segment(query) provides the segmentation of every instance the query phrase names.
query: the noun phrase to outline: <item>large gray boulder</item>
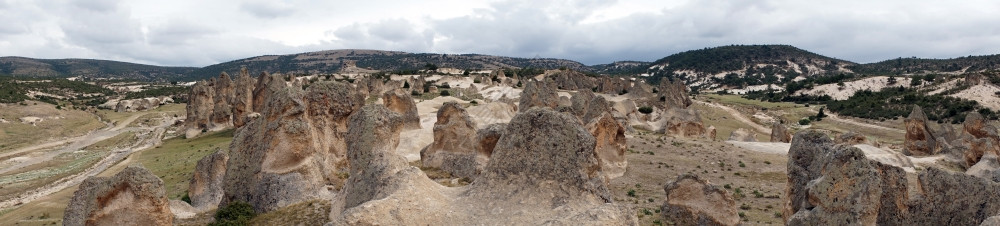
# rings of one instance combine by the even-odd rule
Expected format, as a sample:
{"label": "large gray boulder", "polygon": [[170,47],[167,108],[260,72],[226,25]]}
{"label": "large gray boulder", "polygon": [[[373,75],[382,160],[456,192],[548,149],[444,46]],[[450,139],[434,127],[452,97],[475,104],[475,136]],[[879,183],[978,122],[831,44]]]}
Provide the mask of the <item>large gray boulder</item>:
{"label": "large gray boulder", "polygon": [[206,156],[197,162],[195,169],[188,188],[188,195],[192,207],[201,210],[213,209],[217,207],[223,196],[223,181],[229,157],[225,150],[217,150],[212,154]]}
{"label": "large gray boulder", "polygon": [[477,151],[476,129],[477,125],[471,118],[468,113],[462,106],[455,102],[446,102],[439,109],[433,131],[434,135],[434,141],[420,152],[422,165],[425,167],[432,167],[439,168],[455,176],[469,178],[473,178],[478,174],[485,162],[488,156],[484,156],[478,161],[476,160],[479,155]]}
{"label": "large gray boulder", "polygon": [[546,107],[551,109],[555,109],[558,107],[559,97],[555,90],[550,88],[545,81],[536,81],[532,79],[529,79],[523,91],[520,95],[518,110],[518,112],[524,112],[533,107]]}
{"label": "large gray boulder", "polygon": [[667,194],[662,208],[663,217],[679,225],[740,225],[740,218],[735,202],[728,192],[713,185],[693,174],[685,174],[679,176],[676,180],[671,182],[664,186],[664,190]]}
{"label": "large gray boulder", "polygon": [[404,130],[421,129],[420,120],[415,102],[409,92],[402,88],[396,88],[384,93],[382,97],[383,102],[387,108],[401,115],[404,123]]}

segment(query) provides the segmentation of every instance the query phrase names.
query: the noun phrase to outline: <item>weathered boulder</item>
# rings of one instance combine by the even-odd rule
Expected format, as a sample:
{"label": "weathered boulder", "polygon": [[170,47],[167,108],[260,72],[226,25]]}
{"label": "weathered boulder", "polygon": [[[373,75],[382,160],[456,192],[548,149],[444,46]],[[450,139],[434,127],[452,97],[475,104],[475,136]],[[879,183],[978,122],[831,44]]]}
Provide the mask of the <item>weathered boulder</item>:
{"label": "weathered boulder", "polygon": [[552,78],[558,89],[569,90],[577,90],[584,89],[589,90],[596,86],[595,80],[578,71],[572,70],[563,70],[546,76]]}
{"label": "weathered boulder", "polygon": [[629,87],[629,82],[617,77],[600,77],[598,81],[596,92],[607,94],[624,94]]}
{"label": "weathered boulder", "polygon": [[686,86],[683,81],[677,80],[671,81],[667,79],[662,79],[658,88],[658,95],[663,109],[678,108],[686,108],[693,103],[688,95]]}
{"label": "weathered boulder", "polygon": [[214,107],[212,111],[210,130],[218,130],[224,128],[232,127],[233,125],[232,119],[233,115],[232,110],[233,108],[231,103],[234,95],[234,89],[233,82],[230,77],[226,72],[222,72],[218,78],[216,78],[214,85],[215,90],[213,94]]}
{"label": "weathered boulder", "polygon": [[931,167],[921,172],[918,176],[918,195],[912,202],[910,221],[910,225],[978,225],[990,217],[1000,214],[1000,187],[999,183],[960,173],[954,173]]}
{"label": "weathered boulder", "polygon": [[587,107],[586,113],[580,116],[579,117],[583,123],[587,123],[592,121],[603,114],[607,113],[611,113],[613,111],[612,104],[603,97],[601,96],[595,96],[589,103]]}
{"label": "weathered boulder", "polygon": [[676,180],[671,182],[664,186],[664,190],[667,194],[664,203],[661,208],[664,217],[678,225],[740,225],[740,218],[735,202],[728,192],[713,185],[693,174],[685,174],[679,176]]}
{"label": "weathered boulder", "polygon": [[756,138],[756,134],[749,130],[742,128],[737,128],[736,130],[732,131],[728,139],[726,139],[730,141],[749,142],[755,142],[759,141]]}
{"label": "weathered boulder", "polygon": [[349,85],[337,82],[319,82],[309,86],[305,91],[295,87],[287,87],[268,95],[268,100],[261,105],[261,116],[252,120],[237,132],[230,147],[230,154],[224,181],[224,195],[220,205],[225,205],[233,201],[242,201],[253,205],[257,212],[265,212],[306,200],[329,197],[329,191],[339,189],[343,183],[345,173],[349,164],[346,160],[346,144],[344,140],[347,130],[347,118],[364,104],[363,96]]}
{"label": "weathered boulder", "polygon": [[284,89],[287,85],[280,74],[270,74],[266,72],[262,72],[258,77],[258,79],[253,91],[253,101],[252,105],[253,109],[253,112],[262,112],[265,102],[270,98],[271,94],[279,91]]}
{"label": "weathered boulder", "polygon": [[489,157],[491,156],[497,143],[505,130],[506,130],[506,123],[494,123],[480,129],[476,131],[477,137],[476,136],[477,144],[477,153],[484,156]]}
{"label": "weathered boulder", "polygon": [[140,166],[128,166],[120,172],[109,178],[103,177],[90,177],[81,183],[67,206],[62,223],[70,226],[85,225],[172,225],[174,216],[171,212],[162,180],[146,169]]}
{"label": "weathered boulder", "polygon": [[634,81],[632,86],[628,88],[628,95],[635,99],[640,99],[651,98],[657,96],[653,92],[653,88],[649,85],[643,82],[639,81]]}
{"label": "weathered boulder", "polygon": [[786,201],[783,214],[788,225],[829,225],[833,224],[864,225],[900,225],[906,222],[909,211],[905,172],[900,168],[867,159],[860,149],[844,145],[834,145],[833,141],[823,133],[811,129],[797,133],[794,137],[788,155],[788,182],[786,186]]}
{"label": "weathered boulder", "polygon": [[791,134],[785,126],[779,122],[774,122],[772,125],[771,133],[770,138],[770,142],[774,142],[787,143],[791,141],[792,136]]}
{"label": "weathered boulder", "polygon": [[586,127],[596,140],[596,145],[594,149],[597,157],[600,162],[600,166],[601,174],[609,179],[611,179],[623,176],[626,170],[628,162],[625,156],[627,145],[625,134],[625,129],[609,112],[605,112],[589,122]]}
{"label": "weathered boulder", "polygon": [[213,154],[206,156],[198,161],[188,188],[188,195],[192,207],[201,210],[213,209],[217,207],[223,196],[223,181],[229,157],[225,150],[217,150]]}
{"label": "weathered boulder", "polygon": [[382,99],[385,106],[389,109],[401,115],[404,125],[404,130],[421,129],[420,120],[415,102],[409,92],[404,89],[398,88],[400,89],[393,89],[384,93]]}
{"label": "weathered boulder", "polygon": [[996,182],[1000,182],[1000,162],[998,162],[997,154],[988,153],[983,156],[979,162],[969,168],[966,172],[966,174]]}
{"label": "weathered boulder", "polygon": [[203,81],[199,81],[192,86],[191,91],[188,96],[188,102],[186,107],[185,132],[185,136],[188,138],[192,138],[198,135],[203,131],[209,129],[211,118],[214,108],[214,103],[213,99],[215,90],[210,83]]}
{"label": "weathered boulder", "polygon": [[550,88],[544,81],[536,81],[532,79],[529,79],[523,91],[520,95],[519,106],[519,112],[524,112],[533,107],[547,107],[554,110],[558,105],[559,101],[559,97],[555,90]]}
{"label": "weathered boulder", "polygon": [[[332,204],[331,225],[467,225],[485,222],[502,222],[515,225],[529,224],[572,225],[637,225],[637,217],[628,207],[611,203],[605,180],[597,171],[599,164],[593,153],[594,138],[571,116],[542,108],[535,108],[517,115],[508,125],[483,173],[470,185],[456,188],[445,188],[432,181],[417,168],[410,166],[392,150],[394,134],[390,128],[398,128],[398,122],[392,127],[392,112],[385,110],[370,110],[368,106],[352,118],[349,155],[352,165],[351,176],[341,194],[337,195]],[[515,209],[518,211],[499,211],[502,209]]]}
{"label": "weathered boulder", "polygon": [[671,136],[679,137],[698,138],[703,138],[707,137],[707,132],[699,114],[695,109],[671,108],[664,112],[663,117],[665,118],[664,123],[660,130],[657,132]]}
{"label": "weathered boulder", "polygon": [[1000,215],[996,216],[995,216],[987,218],[987,219],[980,224],[980,226],[1000,226]]}
{"label": "weathered boulder", "polygon": [[586,114],[589,109],[590,103],[595,98],[597,97],[591,90],[587,89],[580,89],[575,93],[571,95],[570,101],[573,114],[580,118],[581,118]]}
{"label": "weathered boulder", "polygon": [[717,139],[717,129],[713,126],[710,125],[706,130],[707,130],[707,138],[714,141],[715,140]]}
{"label": "weathered boulder", "polygon": [[244,126],[249,119],[248,115],[254,112],[253,104],[254,100],[254,86],[255,84],[248,71],[244,66],[234,81],[234,88],[232,102],[232,115],[234,127],[238,128]]}
{"label": "weathered boulder", "polygon": [[[443,104],[439,109],[437,113],[437,119],[433,129],[434,137],[434,141],[420,152],[422,165],[425,167],[432,167],[439,168],[455,176],[468,178],[472,178],[480,172],[476,169],[481,169],[483,164],[476,164],[477,150],[476,130],[477,126],[472,120],[466,110],[456,102],[451,101]],[[485,160],[480,162],[485,164]]]}
{"label": "weathered boulder", "polygon": [[850,131],[842,134],[836,138],[836,143],[841,144],[851,145],[860,144],[864,144],[868,142],[867,137],[862,134],[854,132],[855,131]]}
{"label": "weathered boulder", "polygon": [[904,121],[906,129],[903,152],[907,155],[916,156],[922,156],[936,154],[939,148],[935,137],[931,132],[927,124],[927,118],[920,107],[914,104],[911,114]]}

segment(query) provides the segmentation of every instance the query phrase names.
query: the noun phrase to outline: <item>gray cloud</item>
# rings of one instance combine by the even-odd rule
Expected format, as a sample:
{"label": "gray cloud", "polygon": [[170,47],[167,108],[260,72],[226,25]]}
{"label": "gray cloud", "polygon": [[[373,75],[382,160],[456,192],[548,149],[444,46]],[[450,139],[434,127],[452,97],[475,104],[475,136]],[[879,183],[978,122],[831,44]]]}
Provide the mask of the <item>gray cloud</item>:
{"label": "gray cloud", "polygon": [[1000,19],[1000,1],[972,0],[953,3],[926,1],[872,1],[850,0],[831,2],[780,0],[747,1],[743,0],[629,0],[549,1],[501,0],[480,4],[423,4],[392,0],[378,0],[366,3],[380,5],[342,5],[336,2],[287,1],[211,2],[179,0],[170,4],[114,0],[85,1],[79,0],[23,1],[0,0],[0,54],[50,58],[84,57],[166,65],[200,66],[263,54],[281,54],[341,48],[354,48],[443,53],[474,53],[523,57],[542,56],[575,60],[588,64],[608,63],[619,60],[654,60],[681,51],[733,44],[789,44],[824,55],[859,62],[871,62],[902,57],[946,58],[1000,53],[1000,27],[993,24]]}
{"label": "gray cloud", "polygon": [[262,18],[270,19],[288,16],[294,13],[295,9],[290,6],[279,1],[251,1],[240,4],[240,9],[257,17]]}

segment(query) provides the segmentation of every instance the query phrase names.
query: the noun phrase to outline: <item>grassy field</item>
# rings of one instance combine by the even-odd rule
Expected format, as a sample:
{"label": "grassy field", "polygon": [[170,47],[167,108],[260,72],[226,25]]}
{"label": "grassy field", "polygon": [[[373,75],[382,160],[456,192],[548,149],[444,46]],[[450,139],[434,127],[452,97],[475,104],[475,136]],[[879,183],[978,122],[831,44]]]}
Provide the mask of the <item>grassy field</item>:
{"label": "grassy field", "polygon": [[233,137],[233,130],[227,130],[205,134],[193,139],[173,138],[165,140],[161,146],[151,149],[136,153],[129,157],[134,162],[140,163],[162,179],[165,183],[168,197],[172,199],[180,199],[186,192],[195,167],[198,160],[212,153],[218,148],[224,150],[228,150],[229,145]]}
{"label": "grassy field", "polygon": [[[0,153],[31,145],[52,140],[83,135],[90,131],[106,126],[96,118],[93,114],[79,110],[57,109],[55,105],[39,102],[27,101],[28,105],[9,104],[0,111],[0,117],[9,122],[0,124]],[[20,122],[20,117],[36,117],[43,118],[43,121],[38,123],[34,126]]]}
{"label": "grassy field", "polygon": [[[171,115],[175,114],[179,116],[184,116],[186,113],[186,104],[167,104],[159,107],[155,109],[141,112],[115,112],[114,110],[102,109],[97,111],[96,115],[100,116],[102,120],[113,123],[116,122],[121,121],[129,117],[138,113],[146,113],[150,112],[159,113],[161,112],[171,114]],[[138,122],[142,120],[136,120]]]}

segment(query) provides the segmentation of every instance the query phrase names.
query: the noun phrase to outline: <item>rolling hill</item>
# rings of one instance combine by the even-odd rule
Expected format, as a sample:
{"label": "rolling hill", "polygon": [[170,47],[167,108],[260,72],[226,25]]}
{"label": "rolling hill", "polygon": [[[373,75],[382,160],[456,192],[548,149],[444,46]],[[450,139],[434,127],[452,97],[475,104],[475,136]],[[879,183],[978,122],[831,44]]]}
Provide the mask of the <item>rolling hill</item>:
{"label": "rolling hill", "polygon": [[184,77],[198,68],[192,67],[166,67],[105,60],[83,59],[36,59],[20,57],[0,57],[0,74],[39,78],[52,77],[71,77],[80,76],[92,78],[107,78],[126,79],[146,81],[171,81]]}

